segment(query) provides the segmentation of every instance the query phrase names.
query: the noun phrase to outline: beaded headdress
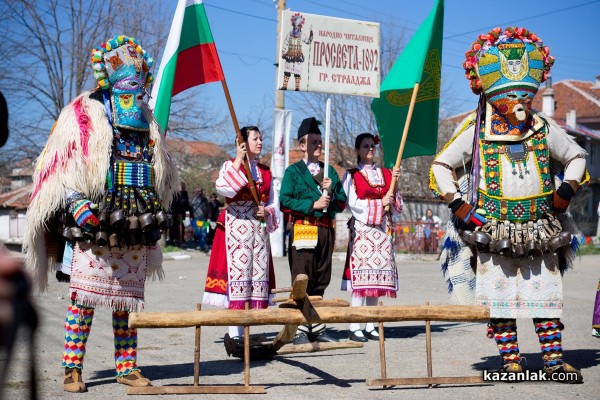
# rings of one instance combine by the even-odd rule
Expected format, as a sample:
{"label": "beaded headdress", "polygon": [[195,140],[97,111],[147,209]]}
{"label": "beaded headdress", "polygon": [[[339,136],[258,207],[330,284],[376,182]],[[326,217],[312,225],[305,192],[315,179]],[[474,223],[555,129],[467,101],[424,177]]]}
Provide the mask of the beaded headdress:
{"label": "beaded headdress", "polygon": [[475,94],[485,93],[488,97],[496,95],[500,91],[517,86],[523,90],[531,91],[535,94],[540,84],[545,81],[554,61],[554,57],[550,56],[550,50],[537,35],[524,28],[509,27],[504,30],[496,28],[486,34],[481,34],[465,54],[466,59],[463,65],[466,77],[470,82],[470,87]]}
{"label": "beaded headdress", "polygon": [[107,89],[125,77],[137,76],[139,78],[144,79],[144,87],[147,89],[153,80],[153,76],[149,71],[154,61],[138,43],[136,39],[122,35],[111,39],[97,47],[93,49],[91,61],[94,72],[94,78],[98,81],[98,85],[103,89]]}

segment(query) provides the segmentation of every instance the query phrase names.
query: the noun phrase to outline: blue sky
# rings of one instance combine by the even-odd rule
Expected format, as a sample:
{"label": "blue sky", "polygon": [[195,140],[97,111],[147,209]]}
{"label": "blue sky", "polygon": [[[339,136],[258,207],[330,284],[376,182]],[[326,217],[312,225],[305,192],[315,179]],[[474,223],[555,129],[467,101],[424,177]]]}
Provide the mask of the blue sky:
{"label": "blue sky", "polygon": [[[470,91],[461,66],[464,59],[464,53],[480,33],[486,33],[494,27],[523,26],[541,37],[557,59],[552,71],[553,81],[568,79],[592,81],[600,74],[600,56],[596,31],[600,13],[600,0],[573,0],[568,2],[557,0],[530,2],[505,2],[510,9],[503,9],[498,1],[446,0],[445,7],[442,71],[442,115],[454,115],[475,108],[477,98]],[[204,0],[206,10],[240,124],[253,123],[252,117],[261,110],[269,116],[274,104],[276,71],[274,65],[276,57],[276,3],[272,0]],[[382,31],[391,28],[406,28],[407,35],[411,36],[432,8],[435,0],[372,0],[367,2],[356,0],[329,0],[325,1],[287,0],[287,8],[296,11],[335,17],[380,22]],[[201,95],[210,97],[210,102],[218,108],[226,106],[220,83],[207,84]],[[286,106],[294,110],[294,125],[307,115],[291,106],[290,97],[299,94],[286,92]],[[175,9],[176,0],[172,0],[172,13]]]}

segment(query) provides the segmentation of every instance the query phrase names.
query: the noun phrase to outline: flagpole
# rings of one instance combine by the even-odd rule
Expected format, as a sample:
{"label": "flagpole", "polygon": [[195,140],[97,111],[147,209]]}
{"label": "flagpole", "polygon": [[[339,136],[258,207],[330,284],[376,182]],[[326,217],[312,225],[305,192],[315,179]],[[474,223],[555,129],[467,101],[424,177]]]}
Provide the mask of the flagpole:
{"label": "flagpole", "polygon": [[[396,162],[393,168],[399,168],[401,163],[403,153],[407,138],[415,103],[420,84],[417,82],[414,87],[407,115],[399,149],[397,156]],[[390,188],[387,194],[389,195],[394,193],[397,182],[397,177],[393,176],[391,181]],[[386,211],[388,211],[390,206],[386,206]]]}
{"label": "flagpole", "polygon": [[[237,143],[239,144],[244,142],[233,106],[227,84],[225,79],[221,80],[221,81],[231,116],[235,131],[236,131]],[[257,205],[260,205],[260,203],[255,183],[253,179],[251,170],[249,164],[248,159],[248,155],[246,152],[246,156],[244,159],[244,166],[246,174],[252,195],[254,200]]]}

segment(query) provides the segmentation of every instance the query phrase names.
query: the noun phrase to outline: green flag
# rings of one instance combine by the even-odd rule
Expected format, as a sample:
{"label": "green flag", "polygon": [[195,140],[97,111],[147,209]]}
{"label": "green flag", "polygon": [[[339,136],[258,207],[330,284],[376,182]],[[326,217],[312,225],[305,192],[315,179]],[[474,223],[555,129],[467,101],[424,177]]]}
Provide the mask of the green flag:
{"label": "green flag", "polygon": [[435,6],[395,62],[382,84],[380,90],[380,98],[372,99],[371,108],[375,116],[384,151],[384,167],[391,167],[395,164],[414,86],[420,84],[402,159],[422,155],[435,155],[437,143],[441,69],[444,0],[436,0]]}

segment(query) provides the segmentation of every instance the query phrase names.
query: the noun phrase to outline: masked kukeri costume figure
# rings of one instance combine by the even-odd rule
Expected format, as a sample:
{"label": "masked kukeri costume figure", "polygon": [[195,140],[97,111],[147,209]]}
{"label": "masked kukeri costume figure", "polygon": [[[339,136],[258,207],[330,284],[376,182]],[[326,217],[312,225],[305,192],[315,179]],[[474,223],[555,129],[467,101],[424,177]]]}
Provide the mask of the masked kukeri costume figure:
{"label": "masked kukeri costume figure", "polygon": [[141,375],[136,365],[137,331],[128,327],[129,312],[142,310],[144,303],[144,289],[146,277],[162,277],[162,253],[156,242],[168,225],[168,217],[165,211],[178,183],[178,174],[165,148],[157,125],[144,100],[144,92],[152,80],[149,70],[152,61],[134,38],[119,35],[92,51],[92,65],[99,88],[80,95],[63,109],[38,160],[31,203],[26,218],[28,228],[24,241],[27,263],[35,272],[37,288],[44,290],[47,285],[47,272],[55,265],[60,241],[66,242],[61,270],[62,274],[70,275],[69,304],[65,325],[65,342],[62,365],[65,369],[64,390],[76,392],[86,391],[81,372],[95,307],[110,307],[113,311],[113,321],[117,382],[135,386],[147,386],[151,383]]}
{"label": "masked kukeri costume figure", "polygon": [[295,13],[291,19],[292,29],[287,35],[284,41],[282,51],[282,57],[285,61],[284,78],[282,90],[287,90],[288,83],[292,74],[295,78],[295,90],[299,92],[300,88],[302,65],[305,60],[304,54],[302,48],[303,43],[310,45],[314,36],[311,29],[309,36],[307,36],[302,34],[302,28],[306,19],[299,13]]}
{"label": "masked kukeri costume figure", "polygon": [[[581,373],[563,361],[561,341],[562,287],[562,274],[572,261],[576,242],[569,231],[569,217],[565,212],[573,195],[589,178],[586,169],[585,152],[551,118],[529,108],[540,84],[544,81],[554,61],[536,35],[522,28],[496,29],[487,34],[481,35],[466,54],[465,68],[474,93],[481,95],[478,109],[466,119],[435,159],[431,169],[431,187],[434,193],[448,202],[458,231],[451,226],[443,244],[442,263],[449,288],[457,302],[478,304],[490,307],[491,315],[488,336],[495,338],[503,361],[503,371],[522,372],[517,336],[516,318],[532,318],[540,343],[546,372],[574,372],[566,381],[581,381]],[[476,262],[474,275],[471,268],[471,260]],[[470,170],[463,171],[463,165],[470,165]]]}

